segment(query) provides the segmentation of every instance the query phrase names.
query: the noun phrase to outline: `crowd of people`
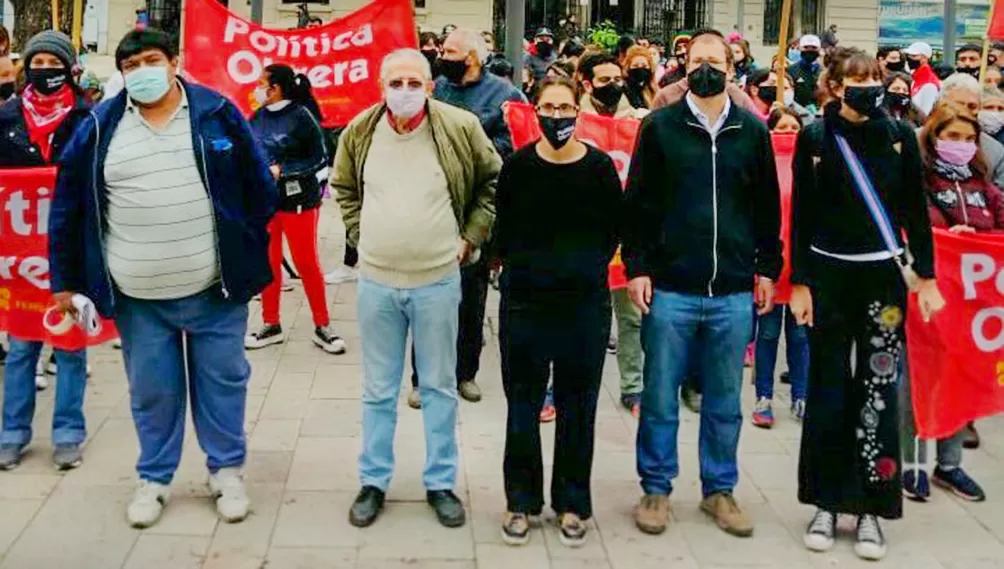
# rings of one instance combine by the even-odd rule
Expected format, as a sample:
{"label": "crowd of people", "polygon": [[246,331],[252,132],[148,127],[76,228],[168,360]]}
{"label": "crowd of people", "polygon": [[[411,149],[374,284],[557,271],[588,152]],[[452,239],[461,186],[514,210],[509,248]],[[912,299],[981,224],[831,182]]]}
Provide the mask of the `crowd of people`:
{"label": "crowd of people", "polygon": [[[660,535],[670,523],[681,402],[700,414],[701,509],[726,533],[752,537],[755,524],[735,499],[744,365],[755,366],[755,427],[774,426],[775,366],[781,333],[785,335],[791,417],[803,428],[797,498],[817,509],[803,539],[813,552],[833,547],[838,515],[856,516],[855,552],[864,559],[881,560],[888,548],[879,520],[901,518],[903,496],[923,502],[930,493],[924,446],[916,437],[904,343],[904,317],[909,293],[926,321],[944,306],[934,271],[932,225],[958,233],[1004,230],[1004,96],[995,82],[981,84],[972,46],[960,47],[956,73],[942,79],[932,70],[926,43],[872,55],[836,45],[835,31],[798,38],[791,60],[758,69],[746,40],[703,29],[678,38],[669,47],[628,36],[612,51],[538,29],[524,57],[521,86],[509,62],[493,54],[490,35],[457,27],[385,56],[378,72],[382,100],[352,120],[331,144],[306,77],[279,63],[267,66],[253,94],[260,108],[248,120],[219,93],[183,80],[173,41],[157,29],[130,31],[114,53],[124,88],[94,107],[74,75],[76,59],[69,37],[51,30],[32,37],[22,50],[24,81],[0,109],[0,169],[59,165],[49,224],[51,283],[57,309],[73,314],[73,294],[83,294],[119,329],[139,447],[138,486],[126,516],[134,527],[151,527],[161,517],[181,455],[188,393],[218,515],[229,523],[244,520],[251,506],[242,480],[247,451],[243,428],[250,367],[244,353],[285,341],[279,315],[284,237],[313,315],[313,342],[328,354],[344,354],[347,343],[331,329],[324,283],[358,279],[358,320],[363,361],[361,487],[348,516],[360,528],[379,519],[393,474],[397,405],[411,337],[412,386],[407,403],[424,414],[427,501],[446,527],[464,526],[467,512],[456,494],[458,397],[476,403],[487,294],[493,274],[499,275],[502,381],[507,401],[502,538],[511,545],[525,545],[545,504],[540,422],[557,420],[551,499],[562,543],[577,548],[587,540],[597,403],[607,350],[617,352],[621,404],[638,419],[637,470],[642,493],[633,515],[639,531]],[[31,440],[40,342],[11,337],[5,370],[0,469],[14,469]],[[58,351],[53,460],[61,470],[80,466],[85,432],[86,351]],[[586,113],[642,122],[624,189],[612,158],[576,137],[576,120]],[[972,426],[938,443],[932,482],[966,500],[986,499],[980,486],[961,467],[963,446],[978,444]],[[325,277],[319,260],[317,226],[325,183],[339,204],[346,231],[345,265]],[[507,104],[530,100],[537,112],[541,139],[516,150],[503,110]],[[623,258],[629,285],[611,292],[607,274],[613,258]],[[247,304],[261,294],[264,327],[249,334]],[[794,154],[790,169],[775,158]]]}

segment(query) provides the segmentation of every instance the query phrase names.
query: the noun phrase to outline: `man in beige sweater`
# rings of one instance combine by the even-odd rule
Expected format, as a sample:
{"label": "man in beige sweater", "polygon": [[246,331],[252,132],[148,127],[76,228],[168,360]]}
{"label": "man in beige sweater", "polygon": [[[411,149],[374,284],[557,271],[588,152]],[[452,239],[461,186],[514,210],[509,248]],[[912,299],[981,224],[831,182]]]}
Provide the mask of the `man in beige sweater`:
{"label": "man in beige sweater", "polygon": [[460,266],[476,260],[494,218],[494,193],[501,160],[475,114],[429,99],[434,86],[428,62],[420,51],[407,49],[388,54],[380,69],[380,82],[385,101],[360,114],[341,135],[330,182],[341,208],[351,244],[359,246],[358,316],[364,359],[363,442],[359,465],[362,488],[349,513],[350,522],[360,528],[372,524],[379,515],[394,470],[393,442],[409,328],[415,348],[427,448],[424,478],[428,500],[441,524],[453,528],[465,524],[464,507],[453,492],[457,467],[456,420],[457,414],[456,345],[461,287]]}

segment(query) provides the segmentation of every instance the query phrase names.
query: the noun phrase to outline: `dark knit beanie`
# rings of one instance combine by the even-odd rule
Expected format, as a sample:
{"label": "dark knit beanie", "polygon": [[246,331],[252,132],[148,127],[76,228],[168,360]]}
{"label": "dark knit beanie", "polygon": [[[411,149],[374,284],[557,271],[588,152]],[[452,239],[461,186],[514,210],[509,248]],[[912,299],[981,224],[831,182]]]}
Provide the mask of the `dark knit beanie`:
{"label": "dark knit beanie", "polygon": [[26,67],[28,67],[33,56],[40,53],[49,53],[56,56],[65,66],[67,70],[71,70],[76,62],[72,40],[62,32],[51,30],[47,30],[37,34],[28,40],[22,53],[22,57]]}

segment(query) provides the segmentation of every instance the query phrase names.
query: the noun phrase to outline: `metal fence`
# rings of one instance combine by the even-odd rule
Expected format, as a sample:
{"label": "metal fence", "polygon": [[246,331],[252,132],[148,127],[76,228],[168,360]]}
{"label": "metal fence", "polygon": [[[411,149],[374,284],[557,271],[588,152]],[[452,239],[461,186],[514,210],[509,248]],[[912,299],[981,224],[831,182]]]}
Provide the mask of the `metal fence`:
{"label": "metal fence", "polygon": [[685,31],[689,31],[708,26],[709,22],[708,16],[709,0],[642,0],[642,26],[641,33],[651,39],[657,39],[669,43],[676,34]]}

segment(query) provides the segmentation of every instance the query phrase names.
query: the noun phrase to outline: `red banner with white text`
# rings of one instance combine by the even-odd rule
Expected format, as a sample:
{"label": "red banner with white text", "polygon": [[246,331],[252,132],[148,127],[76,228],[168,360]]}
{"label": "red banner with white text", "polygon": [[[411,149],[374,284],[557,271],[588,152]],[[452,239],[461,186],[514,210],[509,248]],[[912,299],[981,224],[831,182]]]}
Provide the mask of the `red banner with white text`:
{"label": "red banner with white text", "polygon": [[47,332],[43,325],[43,316],[52,303],[49,278],[48,241],[48,222],[51,202],[55,186],[56,169],[50,168],[0,169],[0,296],[0,329],[21,340],[42,341],[60,348],[73,350],[105,342],[118,336],[113,322],[103,320],[100,334],[88,338],[76,325],[67,335],[55,336]]}
{"label": "red banner with white text", "polygon": [[915,295],[911,295],[907,326],[911,389],[918,436],[926,439],[950,437],[969,421],[1004,411],[1004,234],[959,235],[935,229],[937,283],[948,305],[929,322],[924,324],[920,316]]}
{"label": "red banner with white text", "polygon": [[315,28],[291,30],[267,29],[238,17],[215,0],[186,0],[182,68],[189,79],[223,93],[249,116],[257,106],[253,93],[264,68],[274,63],[287,64],[308,77],[323,115],[325,127],[344,126],[357,114],[380,100],[379,81],[380,64],[386,55],[398,49],[418,47],[411,0],[375,0],[352,13]]}
{"label": "red banner with white text", "polygon": [[[626,184],[631,159],[640,125],[640,120],[630,118],[616,119],[593,114],[581,113],[578,118],[575,135],[580,140],[606,152],[613,160],[622,184]],[[514,148],[520,148],[541,138],[541,133],[536,111],[532,105],[523,103],[507,103],[504,112],[512,136]],[[627,280],[619,248],[609,267],[608,282],[611,290],[627,288]]]}

